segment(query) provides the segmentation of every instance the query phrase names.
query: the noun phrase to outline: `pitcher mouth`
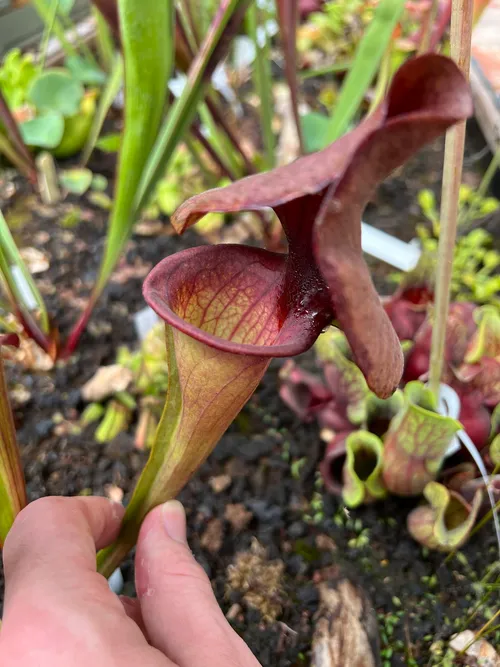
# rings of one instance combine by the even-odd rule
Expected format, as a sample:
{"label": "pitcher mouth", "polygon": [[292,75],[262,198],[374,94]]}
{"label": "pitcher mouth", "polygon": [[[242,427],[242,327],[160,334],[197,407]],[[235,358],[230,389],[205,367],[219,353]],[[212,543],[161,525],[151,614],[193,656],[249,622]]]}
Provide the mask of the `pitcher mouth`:
{"label": "pitcher mouth", "polygon": [[[303,353],[312,346],[320,332],[329,322],[331,316],[316,312],[306,313],[297,306],[297,313],[292,307],[284,311],[282,299],[288,256],[248,246],[227,244],[216,246],[204,246],[185,250],[164,259],[151,271],[144,283],[143,291],[146,302],[166,323],[189,336],[211,347],[229,353],[259,357],[288,357]],[[200,314],[203,308],[197,297],[195,282],[198,277],[203,286],[205,299],[211,299],[210,306],[216,301],[227,301],[227,307],[220,305],[219,320],[214,326],[214,318],[203,318]],[[247,302],[246,311],[242,306],[239,312],[233,302],[236,292],[242,293]],[[234,285],[229,281],[224,284],[221,276],[228,268],[234,272],[234,279],[240,284]],[[202,270],[211,277],[209,290],[199,275]],[[229,333],[231,337],[218,336],[218,329]],[[256,343],[245,342],[254,336]],[[192,321],[187,320],[186,313],[191,313]],[[228,309],[232,309],[232,315],[228,315]]]}

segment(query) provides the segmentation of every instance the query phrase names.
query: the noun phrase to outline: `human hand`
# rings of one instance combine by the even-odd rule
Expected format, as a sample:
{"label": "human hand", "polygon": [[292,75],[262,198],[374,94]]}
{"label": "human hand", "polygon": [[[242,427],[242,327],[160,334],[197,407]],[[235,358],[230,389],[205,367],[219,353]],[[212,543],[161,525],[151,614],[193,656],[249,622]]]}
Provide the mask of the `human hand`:
{"label": "human hand", "polygon": [[3,553],[6,587],[3,624],[0,631],[0,664],[5,667],[164,667],[258,667],[258,663],[246,645],[232,629],[221,612],[205,572],[196,562],[187,545],[185,515],[181,504],[174,500],[152,511],[143,522],[138,543],[135,564],[137,599],[118,597],[109,589],[106,579],[96,572],[96,550],[107,546],[116,538],[123,515],[122,507],[103,498],[51,498],[36,500],[21,512],[7,538]]}

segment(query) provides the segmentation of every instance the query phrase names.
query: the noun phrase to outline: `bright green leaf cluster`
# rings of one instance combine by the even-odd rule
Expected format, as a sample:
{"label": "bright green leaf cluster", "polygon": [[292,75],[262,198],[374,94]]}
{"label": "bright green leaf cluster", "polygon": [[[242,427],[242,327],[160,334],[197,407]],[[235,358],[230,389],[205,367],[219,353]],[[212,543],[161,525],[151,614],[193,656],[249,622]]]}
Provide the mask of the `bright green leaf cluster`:
{"label": "bright green leaf cluster", "polygon": [[7,103],[10,109],[14,110],[25,104],[28,91],[32,82],[37,75],[37,71],[32,54],[22,54],[21,49],[15,48],[8,51],[0,67],[0,88]]}
{"label": "bright green leaf cluster", "polygon": [[[469,301],[479,304],[490,304],[500,306],[500,252],[494,248],[494,238],[489,232],[479,227],[458,237],[455,249],[451,287],[451,299],[457,301]],[[422,246],[422,256],[419,267],[435,267],[440,228],[438,207],[434,193],[426,189],[419,192],[418,201],[424,215],[431,224],[431,229],[424,225],[417,225],[416,232]],[[463,225],[472,223],[498,210],[500,202],[492,197],[482,197],[467,185],[462,185],[460,191],[460,207],[459,218]],[[392,275],[396,282],[400,282],[404,274],[398,273]]]}
{"label": "bright green leaf cluster", "polygon": [[373,16],[374,8],[361,0],[346,0],[346,2],[339,3],[335,1],[328,1],[321,12],[314,12],[307,23],[299,29],[297,44],[299,52],[306,52],[313,48],[317,48],[329,54],[344,57],[350,57],[354,55],[357,46],[363,34],[365,28],[370,22]]}
{"label": "bright green leaf cluster", "polygon": [[27,146],[51,150],[58,157],[68,157],[81,149],[87,137],[94,114],[97,88],[86,90],[84,86],[100,86],[106,82],[106,76],[100,68],[85,57],[76,54],[68,55],[65,62],[65,68],[50,68],[42,71],[35,64],[32,54],[22,54],[19,49],[12,49],[5,57],[0,70],[0,88],[11,111],[17,114],[21,136]]}

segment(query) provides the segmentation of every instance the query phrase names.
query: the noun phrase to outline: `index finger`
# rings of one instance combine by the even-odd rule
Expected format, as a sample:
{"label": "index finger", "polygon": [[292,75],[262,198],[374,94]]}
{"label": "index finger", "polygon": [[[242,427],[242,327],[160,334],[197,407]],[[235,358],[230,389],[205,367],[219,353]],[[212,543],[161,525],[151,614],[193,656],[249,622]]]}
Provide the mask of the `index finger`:
{"label": "index finger", "polygon": [[5,542],[3,553],[5,577],[7,582],[6,593],[6,608],[9,603],[9,594],[20,586],[29,588],[44,580],[60,584],[68,579],[74,579],[75,571],[96,573],[96,550],[108,545],[115,539],[118,533],[124,510],[121,506],[104,498],[92,497],[78,497],[72,498],[48,497],[36,501],[27,506],[18,516]]}

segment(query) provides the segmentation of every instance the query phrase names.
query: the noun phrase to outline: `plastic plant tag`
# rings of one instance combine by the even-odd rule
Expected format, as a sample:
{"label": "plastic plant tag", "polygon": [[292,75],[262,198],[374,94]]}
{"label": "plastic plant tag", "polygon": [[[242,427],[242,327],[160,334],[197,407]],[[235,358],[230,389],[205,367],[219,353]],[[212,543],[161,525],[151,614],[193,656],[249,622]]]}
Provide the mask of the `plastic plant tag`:
{"label": "plastic plant tag", "polygon": [[141,342],[145,339],[148,334],[160,320],[158,316],[150,307],[146,307],[137,312],[134,316],[134,325],[138,337]]}
{"label": "plastic plant tag", "polygon": [[11,269],[12,276],[15,282],[21,296],[24,304],[28,310],[34,310],[37,306],[37,301],[28,283],[19,266],[13,265]]}

